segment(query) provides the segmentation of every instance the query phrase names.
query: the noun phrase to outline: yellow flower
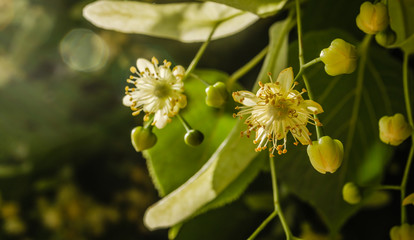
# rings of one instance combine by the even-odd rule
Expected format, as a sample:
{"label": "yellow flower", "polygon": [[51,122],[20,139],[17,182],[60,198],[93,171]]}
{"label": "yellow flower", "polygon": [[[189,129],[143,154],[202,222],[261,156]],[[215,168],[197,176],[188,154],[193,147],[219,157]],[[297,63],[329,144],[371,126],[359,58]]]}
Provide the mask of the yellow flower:
{"label": "yellow flower", "polygon": [[360,13],[356,19],[356,23],[359,29],[368,34],[375,34],[386,29],[389,23],[388,11],[386,5],[380,2],[373,4],[370,2],[364,2],[360,7]]}
{"label": "yellow flower", "polygon": [[343,158],[343,146],[341,142],[328,136],[323,136],[317,141],[313,141],[313,144],[307,147],[307,152],[311,163],[314,168],[319,172],[323,174],[327,172],[334,173],[341,165]]}
{"label": "yellow flower", "polygon": [[379,124],[380,138],[382,142],[395,146],[400,144],[411,135],[412,131],[411,127],[405,120],[404,115],[398,113],[393,116],[384,116],[379,120]]}
{"label": "yellow flower", "polygon": [[399,226],[395,226],[390,230],[390,234],[391,240],[414,240],[414,225],[410,225],[406,223]]}
{"label": "yellow flower", "polygon": [[[313,116],[313,114],[323,113],[323,109],[319,104],[311,100],[304,100],[301,95],[307,90],[303,89],[301,93],[293,89],[298,84],[293,81],[293,73],[292,68],[287,68],[280,73],[276,81],[264,84],[259,82],[260,88],[257,92],[256,95],[248,91],[239,91],[232,94],[235,101],[244,105],[235,109],[241,109],[234,117],[239,116],[250,115],[245,122],[248,126],[246,131],[241,132],[249,137],[252,131],[256,132],[254,143],[258,145],[255,151],[260,151],[267,148],[268,143],[273,143],[269,150],[272,157],[275,150],[280,154],[287,152],[286,147],[287,135],[289,130],[295,140],[295,146],[300,142],[304,145],[312,144],[309,131],[306,126],[309,123],[321,125]],[[278,146],[278,140],[283,139],[283,144]]]}
{"label": "yellow flower", "polygon": [[349,74],[353,72],[356,68],[357,56],[357,52],[355,46],[339,38],[332,41],[330,47],[326,48],[321,51],[320,56],[321,61],[325,64],[325,69],[326,73],[332,76],[343,74]]}
{"label": "yellow flower", "polygon": [[123,100],[123,104],[129,107],[134,111],[133,116],[137,115],[143,110],[146,114],[143,120],[148,121],[150,114],[154,114],[153,125],[160,129],[172,120],[170,118],[178,114],[179,110],[185,107],[187,103],[186,95],[182,94],[184,90],[184,85],[182,81],[185,71],[182,66],[177,66],[172,70],[170,69],[171,63],[164,60],[163,65],[158,66],[159,62],[154,56],[151,63],[145,59],[139,58],[137,61],[137,68],[131,67],[131,72],[137,76],[130,76],[130,78],[126,81],[136,86],[133,88],[126,87],[126,95]]}

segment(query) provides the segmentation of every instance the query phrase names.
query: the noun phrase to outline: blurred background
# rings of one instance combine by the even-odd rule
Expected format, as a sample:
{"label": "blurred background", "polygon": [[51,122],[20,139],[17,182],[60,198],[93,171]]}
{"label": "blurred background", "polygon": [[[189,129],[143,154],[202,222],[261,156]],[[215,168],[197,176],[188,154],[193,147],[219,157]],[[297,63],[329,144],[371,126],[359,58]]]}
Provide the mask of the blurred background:
{"label": "blurred background", "polygon": [[[130,109],[121,105],[130,66],[140,57],[150,59],[153,55],[160,60],[167,59],[173,63],[188,66],[201,44],[185,44],[175,41],[139,35],[129,35],[97,28],[82,18],[82,7],[93,1],[71,0],[0,0],[0,239],[80,240],[85,239],[168,239],[168,232],[164,230],[150,232],[144,227],[142,220],[145,209],[159,198],[149,177],[145,161],[140,154],[135,152],[130,142],[130,130],[141,123],[141,117],[132,117]],[[250,235],[271,210],[271,198],[250,194],[225,208],[202,215],[184,227],[181,239],[193,239],[192,230],[207,239],[238,239]],[[231,74],[254,56],[268,44],[268,27],[281,16],[260,20],[245,31],[230,37],[212,42],[198,66],[204,68],[214,68]],[[333,7],[330,14],[304,23],[305,30],[336,26],[348,31],[360,39],[362,35],[355,27],[353,13],[348,15]],[[393,207],[360,213],[345,228],[345,232],[363,231],[368,219],[383,219],[384,215],[394,215],[389,220],[394,223],[398,216],[398,195]],[[289,197],[285,204],[287,216],[293,216],[312,223],[312,228],[321,232],[325,230],[320,223],[314,210],[294,197]],[[248,189],[248,192],[271,190],[271,184],[267,174],[260,174]],[[308,233],[308,239],[328,239],[310,230],[310,225],[296,224],[293,230]],[[279,224],[275,223],[274,227],[264,232],[269,240],[283,232]],[[259,66],[242,79],[248,88],[253,83],[259,70]],[[237,224],[230,228],[221,227],[220,223],[208,221],[210,216]],[[369,239],[387,239],[388,229],[377,229],[377,236]],[[391,183],[398,183],[399,177],[387,176]],[[355,1],[352,6],[347,9],[358,9],[361,2]],[[337,19],[339,11],[345,17],[336,22],[328,20]],[[407,142],[400,150],[405,153],[409,147]],[[213,232],[221,234],[221,238],[211,238]],[[310,17],[313,13],[305,10],[304,15]],[[335,1],[324,0],[325,3],[335,5]],[[399,156],[397,151],[396,159],[404,159]],[[351,234],[349,239],[358,239]],[[368,234],[359,239],[367,239]],[[382,225],[392,226],[387,222]]]}

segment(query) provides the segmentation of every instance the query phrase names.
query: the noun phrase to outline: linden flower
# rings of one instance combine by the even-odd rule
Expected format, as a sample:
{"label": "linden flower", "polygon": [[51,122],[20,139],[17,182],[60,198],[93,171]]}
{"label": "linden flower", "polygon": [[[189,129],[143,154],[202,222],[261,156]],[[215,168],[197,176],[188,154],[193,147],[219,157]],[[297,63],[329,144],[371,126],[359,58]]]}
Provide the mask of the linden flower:
{"label": "linden flower", "polygon": [[[266,149],[269,142],[273,144],[269,149],[271,157],[275,150],[280,154],[287,152],[286,147],[287,135],[289,130],[295,140],[295,146],[300,142],[304,145],[312,144],[310,137],[310,133],[306,126],[308,122],[315,125],[322,125],[319,121],[313,117],[313,114],[318,114],[323,112],[322,107],[317,103],[311,100],[304,100],[301,95],[307,90],[303,89],[301,93],[293,89],[298,83],[293,81],[293,72],[292,68],[287,68],[281,72],[274,83],[270,77],[271,82],[264,84],[259,82],[260,87],[255,96],[252,92],[246,91],[240,91],[232,93],[234,100],[244,105],[236,108],[241,110],[233,117],[246,115],[250,115],[244,123],[248,125],[247,130],[240,134],[250,136],[251,130],[256,132],[254,143],[258,145],[255,151],[260,151]],[[279,146],[277,142],[283,138],[283,144]]]}
{"label": "linden flower", "polygon": [[137,66],[138,70],[134,67],[130,67],[130,71],[138,76],[130,76],[127,82],[135,85],[134,88],[125,87],[126,95],[123,100],[123,104],[131,108],[135,112],[131,113],[135,116],[138,115],[141,111],[145,111],[144,121],[149,121],[149,115],[154,113],[154,116],[152,124],[161,129],[171,120],[170,118],[178,114],[179,110],[185,107],[187,103],[186,95],[182,94],[184,89],[182,80],[185,72],[184,68],[179,65],[170,70],[171,63],[164,60],[163,65],[158,66],[159,62],[154,56],[151,63],[145,59],[139,58],[137,61]]}

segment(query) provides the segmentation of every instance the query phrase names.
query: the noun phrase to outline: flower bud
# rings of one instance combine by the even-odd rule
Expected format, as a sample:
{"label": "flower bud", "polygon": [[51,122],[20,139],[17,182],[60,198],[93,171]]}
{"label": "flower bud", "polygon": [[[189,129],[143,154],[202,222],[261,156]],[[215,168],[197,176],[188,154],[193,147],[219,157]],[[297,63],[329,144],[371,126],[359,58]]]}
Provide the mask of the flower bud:
{"label": "flower bud", "polygon": [[223,82],[217,82],[213,85],[211,85],[205,89],[207,95],[205,101],[208,106],[213,107],[217,107],[217,108],[223,105],[227,99],[228,95],[227,91],[226,86]]}
{"label": "flower bud", "polygon": [[185,134],[184,139],[185,143],[190,146],[194,147],[199,145],[203,142],[204,138],[204,136],[200,131],[192,129]]}
{"label": "flower bud", "polygon": [[398,113],[393,116],[384,116],[379,120],[379,124],[380,138],[382,142],[395,146],[400,144],[411,135],[412,131],[411,127],[405,120],[404,115]]}
{"label": "flower bud", "polygon": [[356,23],[359,29],[368,34],[375,34],[381,31],[385,30],[388,25],[389,21],[387,6],[380,2],[373,5],[371,2],[364,2],[360,8],[360,12],[356,19]]}
{"label": "flower bud", "polygon": [[360,202],[361,201],[361,197],[360,190],[357,185],[356,185],[352,182],[348,182],[343,186],[342,193],[344,201],[350,204],[356,204]]}
{"label": "flower bud", "polygon": [[320,54],[320,58],[325,65],[325,69],[326,73],[332,76],[343,74],[349,74],[353,72],[356,68],[357,54],[356,48],[352,44],[348,43],[341,39],[334,39],[329,47],[322,50]]}
{"label": "flower bud", "polygon": [[131,132],[131,141],[134,148],[137,152],[152,148],[156,143],[157,139],[156,135],[152,132],[152,129],[141,127],[143,126],[139,126],[134,128]]}
{"label": "flower bud", "polygon": [[382,31],[376,34],[375,37],[376,40],[378,44],[384,47],[388,46],[392,44],[396,41],[396,36],[394,32],[392,30],[388,29],[389,30]]}
{"label": "flower bud", "polygon": [[390,236],[391,240],[414,240],[414,225],[410,225],[406,223],[399,226],[394,226],[390,231]]}
{"label": "flower bud", "polygon": [[327,172],[334,173],[340,166],[342,162],[343,158],[343,146],[341,142],[328,136],[324,136],[317,141],[313,141],[312,145],[308,145],[307,150],[308,155],[311,163],[314,168],[319,172],[323,174]]}

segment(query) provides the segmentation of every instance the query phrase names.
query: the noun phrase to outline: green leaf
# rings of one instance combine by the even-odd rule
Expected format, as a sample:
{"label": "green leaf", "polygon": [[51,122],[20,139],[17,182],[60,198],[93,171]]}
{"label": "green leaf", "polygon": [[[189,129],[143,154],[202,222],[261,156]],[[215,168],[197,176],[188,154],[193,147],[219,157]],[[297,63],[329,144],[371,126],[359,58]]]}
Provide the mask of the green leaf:
{"label": "green leaf", "polygon": [[398,47],[409,54],[414,53],[414,2],[411,0],[402,0],[400,1],[389,1],[388,6],[390,21],[390,26],[392,30],[396,33],[397,38],[395,43],[391,47]]}
{"label": "green leaf", "polygon": [[[380,183],[386,166],[391,156],[391,148],[379,141],[378,120],[385,114],[390,114],[394,111],[403,111],[402,86],[397,81],[402,78],[400,64],[384,50],[371,46],[364,75],[362,94],[355,128],[349,125],[352,117],[356,91],[357,69],[353,74],[330,77],[324,72],[323,65],[319,64],[313,67],[306,73],[317,102],[321,104],[325,112],[319,115],[321,121],[324,125],[325,134],[339,140],[344,144],[345,156],[342,165],[336,173],[323,175],[312,168],[304,146],[299,147],[291,146],[286,154],[277,160],[278,173],[284,183],[288,185],[293,192],[316,208],[331,231],[337,232],[349,217],[359,209],[361,205],[353,206],[349,205],[343,201],[341,191],[345,182],[352,181],[359,185],[376,185]],[[304,37],[303,42],[307,61],[311,60],[319,55],[320,50],[328,46],[333,39],[340,38],[355,44],[356,40],[346,33],[333,29],[327,31],[311,32]],[[297,42],[290,46],[290,64],[298,71],[297,60],[298,52]],[[314,131],[314,126],[307,126],[310,130]]]}
{"label": "green leaf", "polygon": [[288,0],[257,0],[253,1],[249,0],[213,0],[213,2],[221,3],[236,8],[246,11],[249,11],[258,15],[261,17],[268,17],[274,15],[283,9],[287,1]]}
{"label": "green leaf", "polygon": [[[160,130],[155,128],[154,131],[158,138],[157,144],[152,148],[144,153],[153,180],[161,196],[165,196],[177,188],[191,177],[194,173],[198,171],[225,138],[236,121],[232,117],[230,113],[226,113],[210,107],[205,104],[205,91],[206,85],[194,78],[189,78],[185,83],[185,90],[188,100],[188,106],[179,113],[187,120],[191,127],[200,131],[204,134],[205,138],[203,143],[196,147],[187,146],[184,141],[185,129],[178,119],[175,119],[164,128]],[[198,70],[194,73],[206,82],[211,83],[219,81],[226,82],[228,75],[219,71],[209,70]]]}
{"label": "green leaf", "polygon": [[219,24],[212,38],[213,39],[222,38],[236,33],[244,29],[255,22],[259,18],[254,14],[238,10],[224,5],[211,2],[199,3],[183,3],[155,4],[132,1],[96,1],[86,6],[83,10],[83,14],[86,19],[98,27],[128,33],[135,33],[178,40],[184,42],[196,42],[205,41],[215,26]]}
{"label": "green leaf", "polygon": [[[246,126],[239,120],[233,130],[199,171],[186,182],[177,189],[149,208],[146,213],[144,221],[148,228],[153,229],[165,227],[170,227],[198,214],[223,205],[238,198],[261,168],[263,159],[254,160],[257,155],[252,139],[240,137],[240,132],[245,130]],[[196,151],[189,152],[185,149],[176,147],[177,142],[170,141],[159,143],[159,148],[151,150],[147,158],[152,165],[151,170],[153,177],[157,179],[159,190],[166,185],[170,186],[174,178],[189,178],[186,174],[191,173],[184,166],[188,165],[188,161],[193,162],[192,156]],[[278,67],[285,62],[287,55],[287,47],[286,43],[289,21],[284,21],[271,28],[270,37],[271,51],[268,55],[262,68],[262,72],[267,72],[275,67],[276,59],[280,59],[280,63],[276,65]],[[201,104],[187,107],[201,122],[213,122],[216,117],[210,114],[204,115]],[[158,139],[163,142],[165,138],[176,139],[177,134],[166,132]],[[155,167],[166,170],[160,175],[154,171]],[[161,155],[167,145],[171,149]],[[192,93],[195,101],[198,93]],[[222,132],[219,125],[216,131]],[[182,166],[177,169],[176,164]],[[189,95],[189,104],[192,101]],[[152,157],[156,154],[160,155],[156,157]],[[191,91],[195,90],[193,85]],[[159,179],[163,180],[162,185]],[[225,125],[224,129],[229,127]]]}

